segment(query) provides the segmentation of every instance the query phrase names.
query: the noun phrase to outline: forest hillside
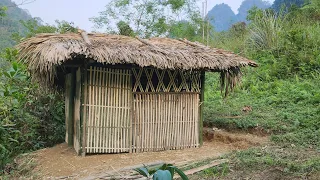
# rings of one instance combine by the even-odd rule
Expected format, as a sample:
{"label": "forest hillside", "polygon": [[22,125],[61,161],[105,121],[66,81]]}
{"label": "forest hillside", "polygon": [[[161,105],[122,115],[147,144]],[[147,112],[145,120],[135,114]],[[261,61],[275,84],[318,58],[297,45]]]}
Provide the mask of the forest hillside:
{"label": "forest hillside", "polygon": [[5,6],[7,8],[6,13],[6,15],[0,17],[0,50],[4,49],[4,48],[13,46],[15,43],[12,39],[11,37],[13,33],[24,34],[26,33],[27,29],[27,28],[22,25],[20,21],[26,21],[32,19],[32,17],[27,11],[20,8],[13,2],[10,0],[0,0],[0,7],[4,7]]}

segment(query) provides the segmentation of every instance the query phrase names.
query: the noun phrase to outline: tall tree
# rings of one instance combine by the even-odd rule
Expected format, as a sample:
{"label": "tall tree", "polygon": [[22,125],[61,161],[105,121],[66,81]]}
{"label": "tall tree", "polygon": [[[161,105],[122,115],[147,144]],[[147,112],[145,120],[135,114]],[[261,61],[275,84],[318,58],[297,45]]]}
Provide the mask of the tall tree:
{"label": "tall tree", "polygon": [[[105,11],[100,12],[100,16],[91,18],[97,28],[104,28],[111,33],[116,31],[120,34],[130,35],[134,34],[146,38],[156,36],[168,36],[173,27],[174,28],[179,26],[175,26],[178,21],[184,20],[193,21],[200,18],[199,11],[196,4],[196,0],[149,0],[112,0],[106,7]],[[132,30],[134,32],[129,32]]]}

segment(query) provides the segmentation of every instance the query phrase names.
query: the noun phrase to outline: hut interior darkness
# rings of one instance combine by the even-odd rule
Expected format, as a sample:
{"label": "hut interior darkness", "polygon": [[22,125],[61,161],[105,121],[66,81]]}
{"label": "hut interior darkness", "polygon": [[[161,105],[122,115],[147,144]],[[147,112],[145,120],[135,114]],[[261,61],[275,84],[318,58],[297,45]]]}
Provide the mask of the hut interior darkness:
{"label": "hut interior darkness", "polygon": [[182,40],[163,38],[142,39],[117,35],[97,34],[87,34],[83,31],[77,34],[40,34],[24,41],[17,46],[20,60],[27,64],[33,78],[44,85],[52,87],[62,80],[64,82],[66,117],[66,142],[75,149],[78,154],[97,153],[115,153],[157,151],[198,147],[202,145],[202,117],[205,71],[221,72],[221,87],[226,93],[232,89],[239,80],[241,66],[258,66],[255,62],[229,52],[220,49],[210,48],[198,43]]}

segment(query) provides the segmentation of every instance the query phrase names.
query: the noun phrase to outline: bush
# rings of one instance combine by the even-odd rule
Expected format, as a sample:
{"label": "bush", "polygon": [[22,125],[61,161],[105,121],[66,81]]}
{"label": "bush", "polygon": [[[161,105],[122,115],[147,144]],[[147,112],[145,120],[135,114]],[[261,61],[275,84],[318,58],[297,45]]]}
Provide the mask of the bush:
{"label": "bush", "polygon": [[38,87],[38,85],[31,82],[28,73],[23,65],[16,62],[15,60],[17,53],[15,50],[7,49],[5,56],[5,59],[10,60],[7,64],[9,64],[7,68],[3,68],[0,73],[2,82],[0,85],[0,162],[0,171],[4,169],[7,164],[12,161],[13,158],[19,154],[31,151],[48,146],[52,146],[57,143],[64,141],[64,106],[61,93],[46,93]]}

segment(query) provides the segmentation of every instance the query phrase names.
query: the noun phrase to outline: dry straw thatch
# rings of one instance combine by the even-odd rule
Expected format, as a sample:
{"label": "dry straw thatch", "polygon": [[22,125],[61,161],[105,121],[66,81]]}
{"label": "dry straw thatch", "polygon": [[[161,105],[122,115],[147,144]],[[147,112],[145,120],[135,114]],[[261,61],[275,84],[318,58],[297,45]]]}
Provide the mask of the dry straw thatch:
{"label": "dry straw thatch", "polygon": [[222,72],[222,77],[225,83],[224,86],[232,86],[240,73],[240,67],[247,66],[258,66],[255,62],[221,49],[209,48],[199,43],[196,43],[181,39],[177,40],[166,38],[154,38],[146,40],[130,37],[118,35],[98,34],[87,34],[81,33],[63,34],[40,34],[24,41],[17,46],[20,53],[20,60],[27,64],[29,69],[33,75],[49,81],[55,74],[57,66],[63,65],[66,61],[71,61],[80,57],[82,58],[94,60],[100,63],[111,64],[134,64],[143,67],[155,67],[161,69],[200,70],[206,70]]}

